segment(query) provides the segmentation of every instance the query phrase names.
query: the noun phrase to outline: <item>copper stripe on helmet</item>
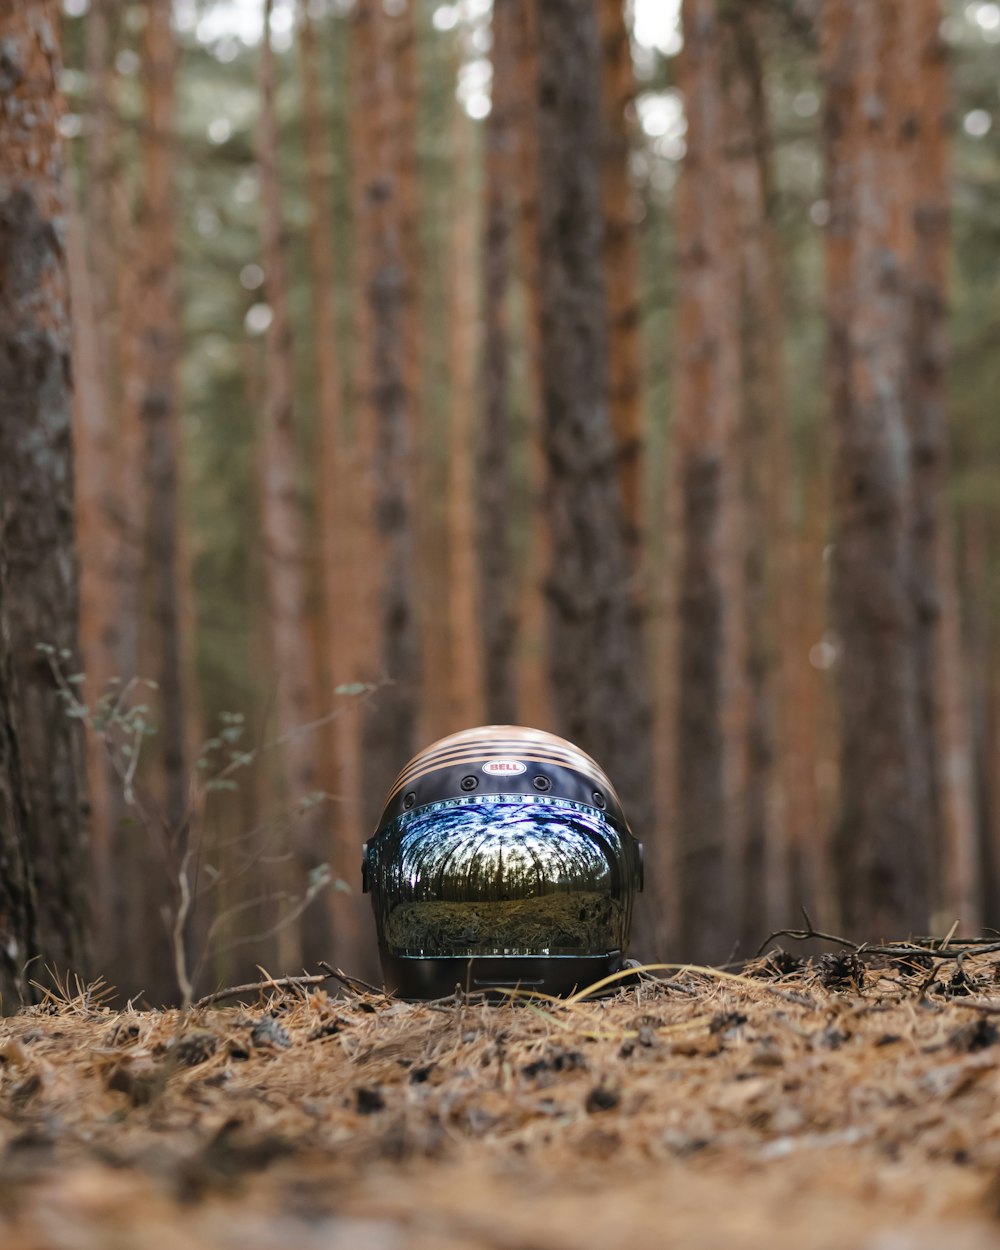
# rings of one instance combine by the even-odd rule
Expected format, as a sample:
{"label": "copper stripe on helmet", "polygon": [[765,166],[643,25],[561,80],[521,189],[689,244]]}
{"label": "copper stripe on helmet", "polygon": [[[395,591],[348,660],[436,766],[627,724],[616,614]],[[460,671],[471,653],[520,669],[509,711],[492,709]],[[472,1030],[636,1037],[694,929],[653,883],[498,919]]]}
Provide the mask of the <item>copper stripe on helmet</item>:
{"label": "copper stripe on helmet", "polygon": [[483,760],[504,758],[539,759],[603,777],[604,773],[600,766],[583,752],[552,747],[547,743],[531,743],[511,741],[495,741],[488,744],[464,744],[437,752],[424,752],[410,761],[397,777],[394,783],[394,789],[408,776],[419,770],[423,773],[428,767],[442,768],[479,759]]}
{"label": "copper stripe on helmet", "polygon": [[[464,764],[475,767],[492,759],[510,758],[510,754],[476,752],[443,762],[431,763],[422,768],[412,770],[401,777],[388,796],[387,803],[391,803],[401,790],[432,773]],[[547,765],[558,768],[566,768],[590,777],[604,789],[620,804],[617,794],[603,770],[589,762],[574,762],[556,757],[521,751],[517,756],[518,760]]]}
{"label": "copper stripe on helmet", "polygon": [[531,752],[551,757],[551,762],[562,763],[578,771],[591,771],[603,777],[603,771],[592,758],[571,743],[543,731],[523,730],[516,727],[498,726],[480,730],[465,731],[440,740],[410,760],[398,775],[394,783],[394,789],[410,773],[431,763],[444,767],[452,763],[463,763],[479,755],[485,758],[496,758],[505,754],[513,758],[528,757],[527,753]]}

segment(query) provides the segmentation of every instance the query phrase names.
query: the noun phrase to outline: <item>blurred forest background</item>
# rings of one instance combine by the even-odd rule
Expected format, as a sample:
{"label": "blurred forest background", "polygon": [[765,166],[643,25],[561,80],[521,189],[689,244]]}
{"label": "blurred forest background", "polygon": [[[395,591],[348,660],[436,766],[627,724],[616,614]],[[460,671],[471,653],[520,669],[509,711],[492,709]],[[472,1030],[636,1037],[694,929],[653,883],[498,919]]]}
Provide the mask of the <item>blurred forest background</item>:
{"label": "blurred forest background", "polygon": [[152,1002],[325,959],[372,980],[379,974],[359,855],[395,773],[416,750],[450,731],[485,722],[534,724],[577,740],[616,780],[648,865],[632,954],[709,961],[750,956],[770,929],[809,917],[858,939],[1000,925],[1000,637],[997,630],[1000,422],[1000,3],[902,0],[63,0],[61,54],[49,0],[0,4],[0,677],[0,985],[9,1004],[49,967],[84,969]]}

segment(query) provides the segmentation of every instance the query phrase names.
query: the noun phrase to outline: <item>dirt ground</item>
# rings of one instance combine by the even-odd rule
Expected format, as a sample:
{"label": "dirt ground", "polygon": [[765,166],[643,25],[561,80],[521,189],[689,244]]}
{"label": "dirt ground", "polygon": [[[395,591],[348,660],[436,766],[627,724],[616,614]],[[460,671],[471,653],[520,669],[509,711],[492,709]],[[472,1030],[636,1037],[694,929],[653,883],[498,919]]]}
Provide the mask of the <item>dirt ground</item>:
{"label": "dirt ground", "polygon": [[857,981],[817,962],[786,975],[735,978],[684,971],[594,1002],[410,1005],[376,995],[272,994],[243,1006],[214,1006],[189,1013],[111,1012],[87,993],[0,1021],[0,1246],[5,1250],[160,1250],[286,1250],[592,1250],[674,1247],[783,1250],[973,1250],[1000,1245],[1000,992],[993,957],[967,963],[955,984],[930,981],[924,970],[870,969]]}

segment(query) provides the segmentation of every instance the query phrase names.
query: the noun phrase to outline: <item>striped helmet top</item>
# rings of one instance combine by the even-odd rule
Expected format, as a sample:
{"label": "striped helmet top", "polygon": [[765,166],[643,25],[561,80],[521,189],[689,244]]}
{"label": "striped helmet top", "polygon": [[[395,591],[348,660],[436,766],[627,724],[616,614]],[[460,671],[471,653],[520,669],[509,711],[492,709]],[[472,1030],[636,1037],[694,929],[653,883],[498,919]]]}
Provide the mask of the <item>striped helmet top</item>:
{"label": "striped helmet top", "polygon": [[379,823],[379,829],[397,817],[400,813],[433,802],[479,793],[547,793],[598,808],[627,829],[619,798],[604,770],[587,754],[568,741],[545,731],[520,726],[490,725],[465,730],[439,740],[420,752],[403,768],[393,784]]}

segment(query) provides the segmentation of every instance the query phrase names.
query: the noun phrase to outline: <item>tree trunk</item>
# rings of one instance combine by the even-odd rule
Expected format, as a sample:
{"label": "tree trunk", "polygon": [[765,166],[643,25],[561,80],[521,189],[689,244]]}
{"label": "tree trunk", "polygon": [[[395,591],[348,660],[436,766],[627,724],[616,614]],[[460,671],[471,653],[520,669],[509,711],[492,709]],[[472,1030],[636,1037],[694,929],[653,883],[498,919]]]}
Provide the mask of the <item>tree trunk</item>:
{"label": "tree trunk", "polygon": [[330,148],[323,110],[319,50],[308,2],[300,3],[299,34],[309,210],[309,245],[314,369],[316,380],[315,436],[317,476],[316,492],[322,577],[322,627],[319,647],[323,679],[323,713],[337,711],[322,738],[329,782],[325,788],[338,797],[329,814],[334,832],[332,867],[334,878],[348,882],[355,891],[351,894],[339,892],[334,897],[332,915],[334,954],[343,967],[358,968],[364,933],[362,908],[367,904],[357,888],[360,843],[355,814],[347,800],[357,769],[352,752],[357,733],[357,716],[336,692],[338,687],[354,681],[350,648],[350,517],[343,488],[345,435],[334,294],[336,281],[331,233]]}
{"label": "tree trunk", "polygon": [[926,931],[929,919],[930,836],[926,763],[922,750],[913,603],[912,446],[906,420],[908,324],[904,266],[909,247],[905,180],[901,176],[897,125],[900,121],[899,0],[874,7],[858,0],[829,0],[824,8],[823,59],[827,88],[825,120],[830,210],[826,255],[835,450],[832,610],[841,650],[837,666],[841,740],[840,805],[834,848],[842,922],[848,932],[874,939]]}
{"label": "tree trunk", "polygon": [[552,557],[547,584],[549,663],[559,729],[600,761],[615,781],[637,835],[651,838],[650,791],[652,784],[648,713],[643,694],[642,646],[630,586],[623,511],[609,410],[607,305],[602,262],[602,227],[599,168],[599,107],[593,85],[599,72],[599,45],[595,8],[582,0],[549,0],[538,9],[542,377],[544,390],[544,444],[548,476],[547,498],[552,538]]}
{"label": "tree trunk", "polygon": [[781,673],[777,660],[782,620],[788,621],[791,594],[790,539],[787,510],[789,458],[780,288],[772,216],[771,139],[756,15],[744,5],[728,5],[722,10],[721,71],[726,113],[726,181],[734,204],[739,288],[740,409],[737,448],[744,527],[743,601],[747,695],[746,774],[742,794],[741,951],[753,952],[767,933],[788,919],[787,846],[777,764],[779,694]]}
{"label": "tree trunk", "polygon": [[[61,67],[58,16],[55,4],[42,0],[30,5],[6,5],[0,12],[6,104],[0,112],[0,554],[0,685],[0,846],[11,910],[2,923],[11,928],[12,949],[4,955],[3,977],[9,989],[28,959],[42,956],[33,976],[46,966],[86,971],[86,828],[81,725],[71,717],[53,675],[53,664],[68,678],[79,670],[77,570],[73,531],[74,502],[71,438],[71,358],[62,155],[57,123],[63,106],[58,84]],[[31,905],[31,874],[37,889],[37,914]]]}
{"label": "tree trunk", "polygon": [[726,958],[736,939],[732,790],[735,752],[731,724],[732,615],[740,606],[726,601],[726,585],[734,556],[726,513],[734,490],[733,442],[738,412],[739,326],[732,294],[738,287],[738,271],[724,173],[724,115],[720,90],[719,31],[715,0],[685,0],[682,10],[684,46],[681,74],[687,120],[687,149],[676,200],[680,283],[675,411],[677,471],[681,500],[682,551],[680,558],[678,616],[677,836],[680,883],[680,928],[686,958],[708,963]]}
{"label": "tree trunk", "polygon": [[145,903],[140,910],[152,963],[152,982],[144,987],[152,994],[166,994],[173,981],[174,964],[164,926],[164,917],[179,904],[178,881],[187,845],[192,761],[188,747],[187,703],[189,696],[183,636],[180,483],[180,443],[178,385],[179,337],[175,206],[176,80],[178,53],[172,32],[170,0],[147,0],[141,52],[145,103],[141,150],[141,190],[136,242],[136,289],[129,324],[133,336],[134,400],[142,441],[144,572],[144,623],[149,625],[141,647],[157,683],[158,727],[152,750],[156,758],[153,784],[161,829],[144,832],[162,843],[159,871],[144,878]]}
{"label": "tree trunk", "polygon": [[[261,247],[267,297],[272,316],[267,335],[267,360],[264,426],[260,445],[261,511],[278,730],[282,741],[285,801],[296,811],[293,837],[296,866],[295,890],[303,898],[316,883],[316,873],[329,859],[323,807],[301,805],[316,791],[319,779],[317,734],[308,727],[315,717],[316,691],[307,631],[305,552],[293,404],[292,346],[278,154],[274,56],[270,36],[271,0],[265,0],[259,75],[261,105],[257,141],[261,194]],[[287,958],[311,964],[332,954],[329,915],[323,901],[313,901],[303,913],[300,929],[301,947],[298,959],[288,943]]]}
{"label": "tree trunk", "polygon": [[900,56],[906,83],[906,99],[900,134],[909,148],[908,180],[912,183],[913,248],[909,274],[912,319],[909,368],[912,382],[909,410],[914,482],[914,585],[921,708],[924,728],[940,887],[931,902],[945,931],[958,919],[966,932],[978,932],[980,907],[975,860],[975,824],[970,743],[964,695],[952,535],[945,494],[948,460],[947,386],[947,303],[950,209],[950,99],[947,50],[940,29],[943,16],[940,0],[915,0],[901,9]]}
{"label": "tree trunk", "polygon": [[525,725],[555,730],[549,674],[546,663],[546,613],[544,583],[551,556],[551,538],[547,513],[545,456],[542,444],[541,309],[539,231],[539,181],[537,0],[512,0],[514,28],[514,68],[516,87],[512,103],[517,149],[517,214],[518,266],[524,301],[528,459],[529,521],[526,552],[518,592],[518,714]]}
{"label": "tree trunk", "polygon": [[478,222],[475,179],[475,124],[466,114],[462,103],[453,103],[453,167],[454,173],[450,287],[450,381],[448,538],[450,671],[450,720],[448,733],[482,723],[485,705],[483,651],[477,599],[476,505],[473,444],[474,416],[477,411],[476,368],[479,340],[476,301],[477,289],[471,277],[476,271],[476,235]]}
{"label": "tree trunk", "polygon": [[[84,700],[92,709],[111,692],[112,679],[121,676],[119,648],[121,633],[118,575],[122,541],[122,507],[116,465],[123,453],[117,422],[121,393],[117,364],[119,347],[116,287],[119,259],[116,251],[114,194],[117,175],[113,17],[117,8],[115,0],[96,0],[88,17],[86,57],[90,90],[86,136],[86,211],[82,218],[75,214],[68,245],[74,333],[74,357],[78,361],[74,413],[76,517],[80,565],[80,641],[85,675]],[[121,889],[121,874],[113,871],[116,834],[124,809],[122,790],[102,735],[92,729],[87,735],[87,774],[90,797],[96,950],[102,971],[113,983],[118,974],[114,956],[120,945],[121,908],[114,902]]]}
{"label": "tree trunk", "polygon": [[633,66],[623,0],[599,0],[599,18],[602,47],[601,82],[603,113],[602,150],[602,184],[604,223],[604,258],[608,297],[610,357],[609,375],[611,412],[629,551],[633,568],[637,570],[642,549],[643,513],[642,465],[643,425],[640,316],[636,238],[633,207],[634,194],[629,173],[630,141],[628,115],[634,96]]}
{"label": "tree trunk", "polygon": [[389,52],[388,20],[377,0],[359,0],[359,13],[367,13],[374,36],[374,140],[364,202],[371,232],[370,267],[366,292],[372,333],[369,375],[374,423],[372,463],[375,591],[369,628],[377,640],[374,676],[389,682],[367,708],[364,739],[366,826],[373,829],[386,791],[399,769],[414,752],[420,658],[415,603],[411,481],[413,430],[406,379],[406,340],[404,330],[403,233],[394,128],[393,65]]}
{"label": "tree trunk", "polygon": [[[32,825],[26,782],[22,768],[16,709],[12,659],[5,630],[0,627],[0,1014],[11,1014],[22,1003],[32,1001],[28,979],[35,974],[30,965],[39,952],[33,870],[31,853]],[[0,611],[7,596],[7,577],[6,562],[0,550]]]}
{"label": "tree trunk", "polygon": [[515,221],[517,174],[512,106],[516,87],[513,56],[514,12],[511,0],[498,0],[492,11],[492,106],[485,124],[485,191],[483,233],[483,338],[481,387],[482,414],[477,481],[479,533],[480,619],[482,627],[486,717],[493,724],[510,724],[516,722],[516,687],[513,668],[515,632],[511,582],[511,497],[508,450],[511,444],[508,313],[512,236]]}

